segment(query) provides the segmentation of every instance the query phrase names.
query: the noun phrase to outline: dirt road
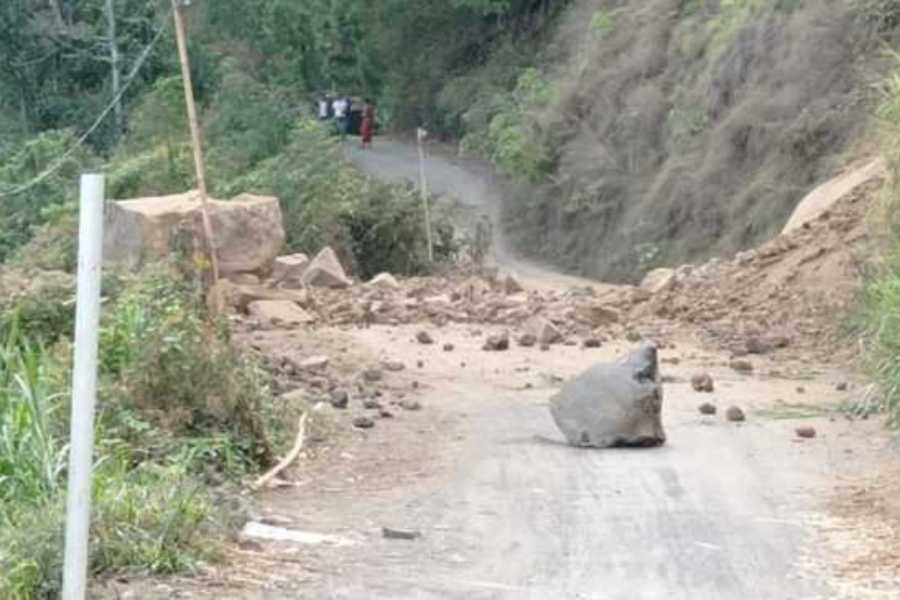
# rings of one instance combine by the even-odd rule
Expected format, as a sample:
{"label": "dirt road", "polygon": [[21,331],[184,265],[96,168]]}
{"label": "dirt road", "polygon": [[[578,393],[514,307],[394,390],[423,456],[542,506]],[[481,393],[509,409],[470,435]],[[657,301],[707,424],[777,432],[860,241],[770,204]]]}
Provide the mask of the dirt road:
{"label": "dirt road", "polygon": [[[597,451],[576,449],[546,440],[560,440],[545,404],[563,380],[599,361],[621,356],[634,345],[614,340],[597,350],[557,344],[549,351],[514,346],[507,352],[483,352],[483,338],[497,328],[485,323],[326,328],[309,331],[272,331],[252,334],[257,348],[293,347],[331,356],[335,372],[349,377],[385,360],[398,361],[407,368],[386,373],[379,392],[395,418],[376,419],[374,429],[350,428],[351,417],[370,414],[357,398],[339,415],[340,439],[299,464],[294,475],[301,487],[265,493],[261,512],[289,529],[334,536],[318,544],[256,543],[238,550],[234,561],[205,582],[184,582],[174,587],[198,598],[389,600],[487,599],[583,600],[760,600],[892,597],[849,581],[838,572],[839,560],[852,551],[851,526],[832,520],[826,508],[836,482],[883,452],[887,442],[879,423],[833,416],[835,407],[855,392],[838,392],[834,385],[847,375],[820,368],[788,350],[755,359],[755,374],[740,374],[727,367],[728,357],[698,348],[690,338],[663,339],[664,421],[670,442],[658,449]],[[496,197],[484,176],[432,155],[427,166],[432,188],[489,212]],[[369,154],[351,150],[352,160],[386,179],[416,176],[415,149],[381,140]],[[501,251],[498,262],[519,272],[527,288],[585,283],[513,260]],[[715,394],[693,392],[689,377],[703,369],[716,379]],[[742,424],[727,423],[722,414],[731,404],[743,407],[749,418]],[[819,436],[811,440],[797,440],[793,430],[799,423],[815,425]],[[418,532],[415,540],[385,539],[382,527]],[[710,400],[720,408],[718,416],[701,417],[696,406]],[[425,326],[436,340],[432,345],[417,344],[414,334]],[[410,411],[396,405],[400,400],[417,400],[424,408]]]}

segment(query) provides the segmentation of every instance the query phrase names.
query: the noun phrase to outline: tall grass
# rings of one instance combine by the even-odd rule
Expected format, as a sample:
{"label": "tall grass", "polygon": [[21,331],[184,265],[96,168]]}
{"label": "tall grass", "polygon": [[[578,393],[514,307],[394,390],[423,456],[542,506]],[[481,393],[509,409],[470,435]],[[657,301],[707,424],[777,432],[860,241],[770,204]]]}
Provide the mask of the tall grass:
{"label": "tall grass", "polygon": [[861,324],[868,345],[864,363],[880,387],[882,407],[889,413],[889,422],[894,426],[900,426],[900,216],[897,211],[900,207],[900,53],[892,51],[891,55],[899,70],[881,83],[880,90],[882,100],[877,113],[882,154],[887,162],[890,174],[879,199],[870,215],[870,225],[878,245],[878,251],[868,266],[862,297]]}
{"label": "tall grass", "polygon": [[13,331],[0,349],[0,504],[27,499],[38,502],[47,499],[55,492],[65,464],[65,446],[52,429],[51,423],[61,405],[59,396],[47,387],[49,362],[44,349],[29,342]]}
{"label": "tall grass", "polygon": [[[204,304],[194,285],[169,268],[160,267],[124,281],[122,290],[107,303],[102,325],[91,533],[91,573],[101,575],[129,571],[164,573],[190,571],[219,556],[226,530],[224,509],[213,501],[212,485],[233,483],[265,463],[280,451],[286,428],[277,422],[291,407],[274,405],[262,369],[229,344],[227,330],[205,319]],[[70,329],[39,331],[30,323],[17,320],[37,313],[17,310],[19,317],[6,320],[0,334],[0,404],[0,600],[25,600],[58,598],[62,558],[71,348]],[[21,300],[33,304],[65,302],[65,298],[39,293]]]}

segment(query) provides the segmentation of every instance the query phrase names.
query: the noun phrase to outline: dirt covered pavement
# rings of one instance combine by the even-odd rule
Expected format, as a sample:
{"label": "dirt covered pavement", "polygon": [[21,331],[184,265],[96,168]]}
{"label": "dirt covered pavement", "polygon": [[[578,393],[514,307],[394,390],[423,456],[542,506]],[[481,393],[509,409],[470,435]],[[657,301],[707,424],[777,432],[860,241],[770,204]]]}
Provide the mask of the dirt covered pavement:
{"label": "dirt covered pavement", "polygon": [[[285,487],[263,492],[249,517],[255,522],[297,535],[293,542],[241,536],[230,552],[230,562],[189,579],[108,584],[133,597],[369,599],[736,599],[888,598],[898,594],[897,509],[884,478],[898,470],[888,460],[898,449],[878,419],[850,419],[840,409],[865,394],[865,386],[811,349],[819,338],[814,325],[785,329],[791,318],[776,301],[763,321],[764,296],[714,316],[710,302],[726,302],[730,269],[746,269],[749,288],[761,289],[757,275],[773,281],[766,251],[675,278],[660,289],[606,286],[554,274],[539,266],[515,262],[501,250],[497,277],[458,276],[395,281],[395,285],[356,285],[344,291],[306,290],[295,298],[311,322],[290,327],[244,319],[237,325],[237,340],[263,355],[279,373],[282,393],[299,390],[319,406],[319,433],[285,475]],[[547,400],[565,380],[597,362],[623,356],[643,338],[660,343],[664,385],[663,417],[669,442],[661,448],[638,450],[584,450],[565,446],[547,411]],[[439,157],[429,157],[428,172],[478,211],[490,211],[496,198],[483,176]],[[378,144],[360,163],[386,178],[415,174],[412,149],[400,144]],[[810,277],[795,243],[775,261]],[[691,380],[700,372],[711,376],[713,392],[698,392]],[[726,410],[741,407],[745,421],[728,421]],[[704,402],[716,407],[715,414],[700,414]],[[507,334],[508,349],[495,343]]]}

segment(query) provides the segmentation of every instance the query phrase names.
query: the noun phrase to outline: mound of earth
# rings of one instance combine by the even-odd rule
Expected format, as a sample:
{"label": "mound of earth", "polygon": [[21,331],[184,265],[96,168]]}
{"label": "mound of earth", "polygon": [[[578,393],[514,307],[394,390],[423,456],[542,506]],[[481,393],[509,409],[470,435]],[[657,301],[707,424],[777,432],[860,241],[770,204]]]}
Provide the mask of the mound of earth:
{"label": "mound of earth", "polygon": [[672,271],[669,285],[660,285],[660,273],[655,273],[651,283],[658,291],[630,312],[630,317],[637,320],[664,319],[699,325],[714,341],[736,353],[763,352],[772,346],[788,344],[821,351],[822,358],[828,358],[836,347],[843,314],[850,308],[861,285],[861,253],[867,239],[867,229],[864,220],[871,196],[883,183],[883,172],[865,166],[871,176],[840,191],[845,195],[828,200],[828,207],[817,210],[810,221],[799,219],[783,234],[754,250],[740,253],[729,261],[714,259],[701,266],[684,266]]}

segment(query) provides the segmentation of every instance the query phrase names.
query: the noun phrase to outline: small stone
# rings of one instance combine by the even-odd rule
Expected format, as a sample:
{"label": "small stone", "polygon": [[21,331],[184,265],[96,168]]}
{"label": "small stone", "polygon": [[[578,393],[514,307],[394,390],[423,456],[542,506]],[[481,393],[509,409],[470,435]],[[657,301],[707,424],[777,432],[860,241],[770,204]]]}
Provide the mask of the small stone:
{"label": "small stone", "polygon": [[518,344],[522,347],[534,347],[537,343],[537,336],[531,333],[526,333],[521,335],[518,339]]}
{"label": "small stone", "polygon": [[483,350],[488,351],[504,351],[509,349],[509,334],[505,332],[503,333],[489,336],[484,343]]}
{"label": "small stone", "polygon": [[347,390],[341,389],[336,389],[331,392],[330,403],[334,408],[339,409],[346,409],[348,405],[349,401],[349,394]]}
{"label": "small stone", "polygon": [[411,385],[413,389],[418,389],[420,386],[419,382],[417,381],[413,381]]}
{"label": "small stone", "polygon": [[352,423],[354,427],[361,429],[369,429],[374,427],[375,423],[371,418],[365,417],[355,417]]}
{"label": "small stone", "polygon": [[836,383],[835,389],[838,391],[847,391],[849,386],[847,382],[841,382],[837,384]]}
{"label": "small stone", "polygon": [[577,344],[577,342],[573,340],[567,340],[563,342],[563,345],[568,346],[576,346]]}
{"label": "small stone", "polygon": [[368,410],[379,410],[383,408],[380,402],[374,399],[367,399],[363,401],[363,407]]}
{"label": "small stone", "polygon": [[805,387],[801,386],[799,386],[796,388],[796,392],[799,394],[804,394],[806,391]]}
{"label": "small stone", "polygon": [[713,404],[708,402],[701,404],[698,408],[700,413],[704,415],[715,415],[717,411],[717,407]]}
{"label": "small stone", "polygon": [[633,330],[626,332],[625,337],[626,341],[633,343],[639,342],[643,339],[643,335],[636,331]]}
{"label": "small stone", "polygon": [[541,351],[545,351],[545,352],[550,350],[550,345],[548,344],[541,344],[540,349]]}
{"label": "small stone", "polygon": [[375,368],[371,368],[363,371],[363,379],[367,382],[372,383],[380,381],[383,379],[383,372],[379,369]]}
{"label": "small stone", "polygon": [[389,419],[394,418],[394,414],[388,410],[383,408],[379,410],[379,417],[383,419]]}
{"label": "small stone", "polygon": [[403,540],[412,541],[421,538],[421,532],[413,530],[402,530],[383,527],[382,530],[383,537],[386,539]]}
{"label": "small stone", "polygon": [[451,352],[455,349],[454,345],[450,343],[446,343],[445,345],[444,343],[443,350],[446,352]]}
{"label": "small stone", "polygon": [[707,393],[712,393],[714,390],[714,382],[712,377],[707,373],[697,373],[691,377],[691,384],[693,389],[698,392]]}
{"label": "small stone", "polygon": [[592,337],[584,340],[582,344],[583,348],[588,349],[593,349],[602,347],[602,342],[597,338]]}
{"label": "small stone", "polygon": [[405,368],[405,364],[399,361],[385,361],[381,364],[383,368],[388,371],[395,372],[403,371]]}
{"label": "small stone", "polygon": [[815,428],[811,426],[803,426],[795,428],[795,432],[797,437],[809,439],[816,437],[817,433]]}
{"label": "small stone", "polygon": [[736,406],[730,406],[726,411],[726,417],[728,421],[735,422],[743,422],[746,418],[744,413],[742,409]]}
{"label": "small stone", "polygon": [[303,360],[299,364],[300,368],[307,370],[320,370],[324,369],[328,366],[330,359],[326,356],[314,356]]}
{"label": "small stone", "polygon": [[417,368],[420,368],[418,369],[424,368],[424,361],[422,360],[418,360],[417,363]]}
{"label": "small stone", "polygon": [[422,406],[420,402],[416,400],[404,400],[399,403],[402,409],[409,411],[418,411],[422,409]]}
{"label": "small stone", "polygon": [[731,369],[738,372],[746,374],[752,373],[755,370],[751,361],[740,359],[736,359],[731,361],[729,365]]}
{"label": "small stone", "polygon": [[769,353],[772,349],[771,343],[759,337],[751,337],[746,340],[746,349],[749,354],[763,355]]}
{"label": "small stone", "polygon": [[434,343],[434,341],[430,334],[426,331],[422,330],[416,334],[416,340],[421,344],[425,345],[429,345]]}

